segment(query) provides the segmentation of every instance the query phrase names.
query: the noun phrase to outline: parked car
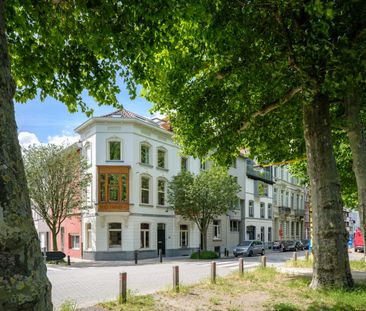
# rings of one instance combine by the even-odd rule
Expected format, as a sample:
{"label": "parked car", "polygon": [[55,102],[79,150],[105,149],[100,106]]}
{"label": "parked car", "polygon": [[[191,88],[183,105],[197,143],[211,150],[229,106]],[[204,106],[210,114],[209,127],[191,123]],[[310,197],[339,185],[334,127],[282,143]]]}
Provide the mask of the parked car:
{"label": "parked car", "polygon": [[308,250],[309,249],[310,241],[307,239],[303,239],[305,240],[301,240],[302,245],[303,243],[303,248],[304,250]]}
{"label": "parked car", "polygon": [[355,252],[364,252],[365,250],[364,240],[360,228],[357,228],[355,233],[354,242],[354,246]]}
{"label": "parked car", "polygon": [[293,241],[295,242],[295,247],[296,251],[303,250],[304,250],[304,246],[302,242],[303,241],[297,240]]}
{"label": "parked car", "polygon": [[283,240],[285,241],[281,241],[281,244],[280,249],[282,252],[289,251],[296,251],[296,241],[288,240]]}
{"label": "parked car", "polygon": [[250,256],[257,255],[259,254],[264,255],[265,252],[264,245],[262,241],[254,240],[250,240],[248,241],[244,241],[236,246],[233,250],[233,253],[235,257],[240,256]]}
{"label": "parked car", "polygon": [[281,247],[281,241],[274,241],[272,247],[273,250],[279,250]]}

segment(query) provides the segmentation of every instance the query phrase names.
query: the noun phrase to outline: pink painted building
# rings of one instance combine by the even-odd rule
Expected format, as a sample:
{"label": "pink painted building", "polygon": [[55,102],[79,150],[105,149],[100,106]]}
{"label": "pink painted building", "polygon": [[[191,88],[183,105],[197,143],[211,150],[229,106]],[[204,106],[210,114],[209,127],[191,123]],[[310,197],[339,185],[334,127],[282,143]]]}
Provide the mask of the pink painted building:
{"label": "pink painted building", "polygon": [[71,257],[78,258],[82,258],[82,246],[81,217],[80,213],[75,213],[66,218],[64,222],[62,223],[59,235],[58,236],[58,249]]}

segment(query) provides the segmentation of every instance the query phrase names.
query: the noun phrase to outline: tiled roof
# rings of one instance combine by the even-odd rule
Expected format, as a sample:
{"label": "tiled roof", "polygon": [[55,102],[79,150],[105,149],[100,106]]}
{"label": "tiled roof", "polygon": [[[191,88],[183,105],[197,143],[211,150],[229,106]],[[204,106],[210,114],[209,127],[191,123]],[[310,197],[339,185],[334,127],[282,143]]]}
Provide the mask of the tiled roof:
{"label": "tiled roof", "polygon": [[150,119],[139,115],[129,111],[125,109],[121,109],[112,113],[102,116],[98,117],[101,118],[115,118],[132,119],[136,119],[155,126],[159,127],[159,124],[158,124]]}
{"label": "tiled roof", "polygon": [[97,118],[113,118],[136,119],[151,125],[158,127],[165,130],[169,132],[173,132],[170,122],[164,119],[155,118],[151,119],[148,118],[137,114],[132,112],[125,109],[121,109],[111,113]]}

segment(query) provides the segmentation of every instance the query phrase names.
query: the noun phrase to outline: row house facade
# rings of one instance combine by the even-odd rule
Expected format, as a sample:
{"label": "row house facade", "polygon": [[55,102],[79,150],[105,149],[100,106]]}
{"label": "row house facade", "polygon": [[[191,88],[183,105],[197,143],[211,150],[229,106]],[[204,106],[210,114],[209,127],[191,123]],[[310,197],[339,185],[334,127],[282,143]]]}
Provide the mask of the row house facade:
{"label": "row house facade", "polygon": [[274,212],[274,240],[297,240],[308,238],[305,234],[306,225],[305,220],[307,220],[308,214],[305,215],[305,202],[307,202],[305,187],[301,185],[298,179],[290,174],[287,166],[275,166],[271,169],[273,170],[274,188],[273,202]]}
{"label": "row house facade", "polygon": [[[80,215],[70,216],[62,226],[59,239],[60,247],[67,255],[94,260],[133,260],[135,250],[139,250],[139,258],[147,258],[156,257],[160,248],[165,256],[188,256],[202,245],[201,235],[195,224],[180,217],[167,205],[167,187],[169,181],[184,169],[196,174],[210,167],[211,162],[182,156],[179,147],[172,141],[172,133],[165,122],[151,120],[123,109],[102,117],[93,117],[75,129],[81,138],[80,145],[83,155],[88,159],[92,180],[86,195],[88,209],[82,211]],[[225,248],[231,251],[240,241],[257,239],[263,241],[269,248],[273,241],[292,237],[303,238],[303,215],[299,214],[303,201],[299,200],[295,214],[291,210],[285,218],[280,209],[291,204],[275,195],[283,190],[301,194],[301,187],[292,179],[287,180],[278,178],[278,169],[259,167],[242,153],[231,165],[228,172],[235,177],[241,189],[238,195],[237,209],[215,219],[208,230],[207,241],[208,249],[223,252]],[[281,237],[278,233],[280,228],[287,234]],[[40,240],[47,241],[46,233],[41,233],[46,236]],[[293,226],[296,234],[291,235],[292,231]]]}

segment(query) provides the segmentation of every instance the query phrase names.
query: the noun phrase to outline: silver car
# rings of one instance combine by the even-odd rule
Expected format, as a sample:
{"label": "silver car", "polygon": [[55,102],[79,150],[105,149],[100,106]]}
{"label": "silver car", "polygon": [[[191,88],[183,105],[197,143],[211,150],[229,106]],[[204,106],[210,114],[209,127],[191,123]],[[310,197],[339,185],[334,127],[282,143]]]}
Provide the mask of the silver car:
{"label": "silver car", "polygon": [[233,253],[235,257],[240,256],[251,256],[261,254],[259,255],[264,255],[265,251],[264,249],[264,245],[262,241],[254,240],[250,240],[248,241],[244,241],[239,244],[233,249]]}

